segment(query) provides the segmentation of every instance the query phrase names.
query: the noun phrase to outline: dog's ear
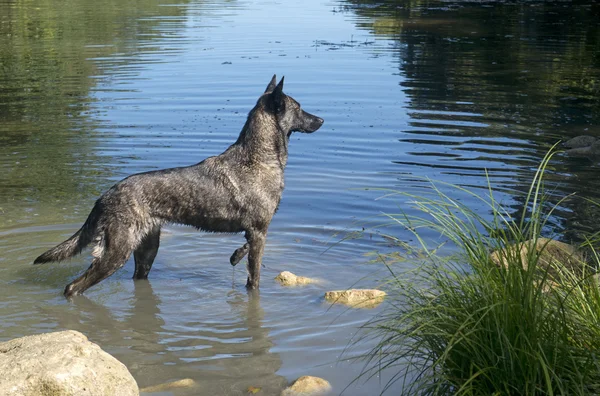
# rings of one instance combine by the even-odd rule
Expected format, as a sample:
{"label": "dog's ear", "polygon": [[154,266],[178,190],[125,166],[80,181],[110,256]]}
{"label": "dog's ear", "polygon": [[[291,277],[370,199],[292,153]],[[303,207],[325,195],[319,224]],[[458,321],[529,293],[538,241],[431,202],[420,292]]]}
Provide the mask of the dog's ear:
{"label": "dog's ear", "polygon": [[276,86],[276,75],[273,75],[272,79],[271,80],[266,88],[265,93],[272,92]]}
{"label": "dog's ear", "polygon": [[272,96],[272,102],[273,108],[277,113],[281,110],[284,105],[284,97],[283,90],[284,78],[283,76],[279,83],[274,89],[271,96]]}

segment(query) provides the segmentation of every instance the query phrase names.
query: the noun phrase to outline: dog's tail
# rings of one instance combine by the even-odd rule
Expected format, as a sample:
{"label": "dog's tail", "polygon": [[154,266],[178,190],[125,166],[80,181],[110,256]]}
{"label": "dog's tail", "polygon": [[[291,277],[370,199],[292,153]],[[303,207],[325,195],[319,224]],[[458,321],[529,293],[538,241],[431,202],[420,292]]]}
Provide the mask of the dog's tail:
{"label": "dog's tail", "polygon": [[73,235],[68,239],[62,243],[40,255],[40,256],[35,259],[33,264],[40,264],[64,260],[80,253],[93,239],[92,227],[89,227],[89,217],[84,225]]}

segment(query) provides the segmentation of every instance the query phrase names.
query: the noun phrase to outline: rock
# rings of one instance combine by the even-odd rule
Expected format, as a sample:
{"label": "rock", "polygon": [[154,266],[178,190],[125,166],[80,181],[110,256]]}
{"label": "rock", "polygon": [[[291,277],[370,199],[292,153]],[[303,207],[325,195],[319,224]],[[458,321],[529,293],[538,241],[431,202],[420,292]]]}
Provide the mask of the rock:
{"label": "rock", "polygon": [[573,157],[600,157],[600,140],[595,137],[586,135],[581,135],[566,141],[563,145],[569,149],[565,151],[566,154]]}
{"label": "rock", "polygon": [[566,154],[573,157],[586,157],[595,158],[600,156],[600,141],[597,141],[590,146],[579,148],[575,148],[567,150]]}
{"label": "rock", "polygon": [[321,378],[312,376],[302,376],[295,381],[292,385],[282,391],[281,396],[312,396],[325,395],[331,392],[332,388],[329,382]]}
{"label": "rock", "polygon": [[196,382],[194,380],[187,378],[189,379],[184,379],[165,383],[151,386],[140,389],[141,392],[146,393],[166,392],[172,389],[183,388],[187,388],[195,386]]}
{"label": "rock", "polygon": [[519,253],[521,264],[525,270],[527,267],[527,257],[531,249],[534,248],[538,257],[538,267],[544,270],[548,269],[549,275],[558,275],[559,269],[565,268],[576,274],[582,274],[586,269],[586,261],[584,256],[580,253],[576,247],[562,242],[545,238],[538,238],[534,245],[534,240],[529,240],[518,245],[511,245],[505,250],[501,251],[495,251],[490,254],[491,260],[497,265],[501,265],[507,268],[507,256],[512,257]]}
{"label": "rock", "polygon": [[284,286],[293,286],[304,285],[312,283],[318,283],[318,280],[310,278],[300,276],[296,276],[296,275],[288,271],[284,271],[277,275],[278,276],[274,279]]}
{"label": "rock", "polygon": [[136,382],[125,366],[98,346],[88,340],[86,336],[76,331],[62,331],[18,338],[0,344],[0,395],[72,396],[115,395],[123,396],[140,395]]}
{"label": "rock", "polygon": [[596,137],[587,135],[581,135],[570,139],[563,143],[564,146],[572,149],[577,148],[582,148],[591,146],[594,143],[598,140]]}
{"label": "rock", "polygon": [[333,303],[345,304],[346,305],[357,308],[373,308],[379,305],[387,294],[383,291],[372,289],[348,289],[350,290],[330,291],[325,293],[325,298],[328,302]]}

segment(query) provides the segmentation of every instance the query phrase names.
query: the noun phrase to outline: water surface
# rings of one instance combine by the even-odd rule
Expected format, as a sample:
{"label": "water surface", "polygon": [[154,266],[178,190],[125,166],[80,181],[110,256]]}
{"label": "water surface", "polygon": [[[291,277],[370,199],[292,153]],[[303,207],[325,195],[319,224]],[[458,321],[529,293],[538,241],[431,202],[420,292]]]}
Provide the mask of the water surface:
{"label": "water surface", "polygon": [[[600,136],[600,8],[596,1],[585,5],[562,2],[407,2],[343,1],[337,2],[181,1],[93,2],[0,1],[0,340],[66,328],[79,330],[127,365],[141,387],[184,378],[197,380],[199,387],[173,393],[245,395],[249,386],[261,387],[264,394],[276,394],[291,380],[308,373],[328,379],[338,394],[377,395],[392,372],[366,382],[351,383],[364,365],[346,360],[343,353],[361,325],[383,309],[364,311],[328,306],[321,298],[326,290],[379,284],[383,276],[380,266],[368,264],[370,252],[391,250],[376,231],[389,232],[410,243],[406,230],[369,230],[361,239],[341,240],[349,232],[361,230],[367,219],[385,212],[414,211],[402,199],[377,199],[384,194],[372,188],[390,188],[408,192],[423,192],[429,178],[486,192],[486,169],[496,197],[517,214],[523,209],[524,193],[543,155],[557,141],[581,134]],[[133,262],[70,304],[62,296],[62,289],[90,263],[87,253],[66,263],[32,267],[34,257],[77,231],[99,194],[130,173],[192,164],[226,149],[237,137],[246,116],[274,73],[286,77],[285,91],[327,122],[316,134],[292,136],[284,197],[272,224],[265,253],[260,296],[247,296],[243,264],[232,270],[227,258],[243,241],[242,236],[205,234],[174,225],[163,232],[160,250],[148,282],[132,282]],[[584,198],[599,199],[598,163],[588,159],[571,159],[559,154],[552,162],[547,182],[553,198],[577,194],[561,205],[546,232],[574,242],[597,229],[600,212]],[[298,289],[282,288],[272,280],[282,269],[325,280],[322,284]],[[486,208],[470,196],[452,193],[486,217]],[[368,351],[369,343],[354,346],[350,355]],[[398,394],[399,385],[387,393]]]}

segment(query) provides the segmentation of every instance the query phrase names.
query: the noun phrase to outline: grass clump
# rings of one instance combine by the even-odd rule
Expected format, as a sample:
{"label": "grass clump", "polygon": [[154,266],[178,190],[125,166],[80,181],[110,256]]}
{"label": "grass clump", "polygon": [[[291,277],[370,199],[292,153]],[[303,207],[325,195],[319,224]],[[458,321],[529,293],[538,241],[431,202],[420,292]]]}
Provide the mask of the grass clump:
{"label": "grass clump", "polygon": [[[592,264],[582,262],[581,255],[572,259],[580,264],[577,272],[557,260],[549,259],[545,252],[553,241],[540,238],[553,209],[544,201],[543,174],[552,154],[548,153],[533,178],[522,216],[515,220],[493,197],[491,190],[485,198],[456,187],[485,202],[491,210],[491,220],[487,220],[434,186],[432,197],[408,196],[424,216],[413,217],[406,214],[387,215],[391,222],[410,229],[420,243],[422,261],[418,267],[400,274],[391,269],[391,303],[386,311],[366,325],[366,337],[377,338],[377,346],[364,357],[367,363],[363,376],[374,376],[391,368],[396,374],[387,384],[386,389],[398,381],[402,381],[404,394],[441,395],[587,395],[600,393],[600,292]],[[425,227],[450,240],[460,252],[450,257],[440,257],[420,235]],[[490,258],[490,251],[502,258],[503,266]],[[540,246],[537,250],[533,248],[522,250],[522,246]],[[592,253],[592,261],[598,263],[597,257]]]}

